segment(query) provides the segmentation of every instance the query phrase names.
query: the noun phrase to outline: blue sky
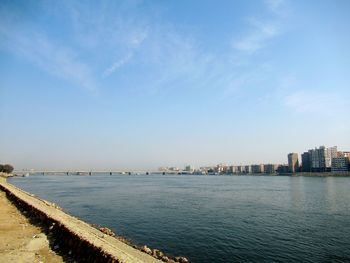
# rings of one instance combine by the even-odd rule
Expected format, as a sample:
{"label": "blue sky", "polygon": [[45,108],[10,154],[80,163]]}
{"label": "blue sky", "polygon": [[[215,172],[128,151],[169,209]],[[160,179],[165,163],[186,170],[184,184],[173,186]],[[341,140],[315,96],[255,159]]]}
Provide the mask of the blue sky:
{"label": "blue sky", "polygon": [[336,145],[342,150],[350,150],[350,15],[350,2],[345,0],[321,1],[256,0],[252,1],[57,1],[4,1],[0,2],[0,111],[1,133],[0,162],[14,164],[17,168],[54,169],[147,169],[173,165],[182,167],[186,164],[211,165],[221,162],[229,164],[284,163],[288,152],[299,152],[321,145],[331,146]]}

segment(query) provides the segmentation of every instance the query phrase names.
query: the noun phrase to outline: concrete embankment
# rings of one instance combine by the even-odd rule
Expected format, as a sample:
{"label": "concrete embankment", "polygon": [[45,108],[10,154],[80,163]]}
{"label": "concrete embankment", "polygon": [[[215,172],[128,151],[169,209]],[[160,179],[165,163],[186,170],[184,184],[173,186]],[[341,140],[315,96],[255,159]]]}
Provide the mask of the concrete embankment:
{"label": "concrete embankment", "polygon": [[52,239],[47,235],[43,231],[40,225],[32,224],[32,221],[27,217],[6,197],[6,193],[0,190],[0,262],[20,262],[24,263],[43,262],[57,263],[68,262],[75,262],[68,257],[62,257],[59,252],[52,249]]}
{"label": "concrete embankment", "polygon": [[350,172],[297,172],[299,173],[290,174],[288,175],[296,176],[300,176],[317,177],[348,177],[350,176]]}
{"label": "concrete embankment", "polygon": [[54,204],[38,198],[6,182],[6,179],[0,177],[0,190],[6,192],[8,198],[19,207],[24,210],[30,216],[39,219],[55,237],[62,251],[65,251],[79,262],[112,262],[135,263],[156,263],[161,261],[128,245],[113,237],[105,234],[88,224],[76,218],[65,213],[58,207]]}

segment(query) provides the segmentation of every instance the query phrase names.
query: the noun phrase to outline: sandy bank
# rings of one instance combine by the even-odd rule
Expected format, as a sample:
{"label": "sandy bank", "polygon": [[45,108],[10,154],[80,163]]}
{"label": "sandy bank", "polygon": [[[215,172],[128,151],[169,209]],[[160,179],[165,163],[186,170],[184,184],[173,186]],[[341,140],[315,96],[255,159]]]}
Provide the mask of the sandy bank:
{"label": "sandy bank", "polygon": [[49,244],[49,240],[39,227],[32,225],[26,217],[21,214],[18,210],[7,198],[5,192],[0,191],[0,262],[48,262],[57,263],[64,262],[63,258],[50,249]]}
{"label": "sandy bank", "polygon": [[[134,248],[120,241],[113,237],[104,234],[97,229],[82,221],[61,211],[57,206],[44,200],[41,200],[30,194],[6,182],[6,179],[0,177],[0,190],[5,191],[9,199],[25,209],[28,213],[33,214],[46,224],[50,230],[59,240],[61,247],[68,251],[80,261],[93,262],[112,262],[135,263],[149,263],[162,262],[153,257]],[[15,261],[19,263],[24,261]]]}

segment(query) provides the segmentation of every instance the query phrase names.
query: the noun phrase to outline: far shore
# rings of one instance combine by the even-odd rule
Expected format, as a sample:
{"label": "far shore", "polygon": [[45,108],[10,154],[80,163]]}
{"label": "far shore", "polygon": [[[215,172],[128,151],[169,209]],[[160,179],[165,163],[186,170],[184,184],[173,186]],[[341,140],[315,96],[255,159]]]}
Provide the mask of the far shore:
{"label": "far shore", "polygon": [[284,175],[296,177],[302,176],[309,177],[349,177],[350,175],[350,171],[346,171],[348,172],[301,172],[295,173],[281,174],[279,175]]}
{"label": "far shore", "polygon": [[[189,175],[200,176],[218,176],[222,175],[227,176],[284,176],[303,177],[301,176],[308,177],[350,177],[350,171],[346,171],[342,172],[307,172],[285,173],[241,173],[219,174],[180,174],[185,177]],[[94,172],[78,174],[72,173],[68,175],[64,172],[59,172],[55,173],[53,172],[49,172],[42,175],[46,176],[51,175],[55,175],[59,174],[63,176],[71,176],[75,175],[84,176],[90,176],[95,174],[99,174],[102,172]],[[18,173],[8,174],[4,173],[0,173],[0,177],[7,178],[17,176],[22,177],[26,175]],[[122,175],[128,176],[137,175],[141,175],[143,174],[148,175],[153,173],[135,173],[130,172],[126,174],[119,174]],[[165,173],[155,173],[153,174],[162,175],[181,175],[174,173],[169,173],[163,172]],[[42,172],[31,172],[30,174],[42,174]],[[116,173],[112,175],[118,175]]]}

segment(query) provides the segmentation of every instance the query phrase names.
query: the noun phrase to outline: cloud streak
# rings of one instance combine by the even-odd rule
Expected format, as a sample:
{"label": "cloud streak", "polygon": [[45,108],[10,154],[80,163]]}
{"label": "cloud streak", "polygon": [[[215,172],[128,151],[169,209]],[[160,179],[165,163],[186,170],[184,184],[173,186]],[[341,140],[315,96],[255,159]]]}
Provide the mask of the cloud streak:
{"label": "cloud streak", "polygon": [[128,53],[127,55],[114,63],[108,68],[104,71],[102,76],[105,78],[112,74],[113,73],[119,68],[120,68],[126,64],[130,61],[133,55],[131,54],[133,53]]}
{"label": "cloud streak", "polygon": [[[189,89],[196,90],[200,89],[227,96],[232,96],[239,90],[259,84],[262,74],[254,71],[236,61],[232,62],[231,57],[226,55],[228,51],[232,56],[232,48],[212,51],[205,48],[191,33],[178,31],[174,24],[163,19],[159,20],[154,18],[152,11],[145,15],[132,7],[121,7],[113,1],[97,4],[92,11],[91,6],[80,3],[64,2],[67,4],[58,4],[59,8],[54,8],[53,20],[59,27],[62,21],[62,13],[66,14],[65,19],[69,25],[68,32],[63,32],[69,40],[69,44],[58,41],[61,37],[61,31],[57,29],[57,34],[46,31],[42,24],[9,21],[0,25],[1,38],[6,40],[6,48],[16,54],[26,59],[52,75],[89,90],[94,90],[100,87],[100,81],[106,88],[118,86],[125,90],[129,88],[153,92],[172,89]],[[246,34],[231,42],[237,60],[241,60],[240,54],[252,54],[267,46],[268,42],[280,34],[280,28],[275,23],[255,18],[248,19],[249,27]],[[130,74],[131,78],[115,74],[122,68],[126,69],[125,73]],[[111,83],[107,79],[114,74],[116,82]],[[270,2],[271,8],[278,8],[279,4]]]}
{"label": "cloud streak", "polygon": [[33,63],[44,71],[52,75],[63,79],[77,86],[79,86],[91,91],[96,88],[96,84],[89,66],[78,58],[78,54],[70,48],[58,44],[49,39],[43,34],[26,29],[25,31],[18,28],[14,28],[8,25],[2,23],[0,26],[0,37],[8,44],[1,47],[9,50],[18,56],[25,58]]}
{"label": "cloud streak", "polygon": [[279,31],[277,26],[271,23],[260,21],[256,19],[250,19],[249,24],[252,29],[247,35],[237,40],[233,40],[232,43],[233,48],[239,51],[247,52],[249,53],[253,53],[265,47],[268,41],[279,35]]}
{"label": "cloud streak", "polygon": [[232,46],[235,50],[252,54],[256,52],[261,49],[265,48],[271,40],[280,35],[282,31],[281,28],[282,22],[281,20],[285,17],[287,13],[286,8],[287,4],[286,0],[265,0],[263,2],[265,7],[269,12],[273,14],[274,18],[273,20],[259,19],[255,17],[248,19],[248,25],[250,29],[247,33],[239,38],[232,38]]}
{"label": "cloud streak", "polygon": [[265,0],[264,3],[268,10],[273,13],[279,16],[283,17],[287,15],[288,13],[288,7],[287,9],[288,4],[287,0]]}

